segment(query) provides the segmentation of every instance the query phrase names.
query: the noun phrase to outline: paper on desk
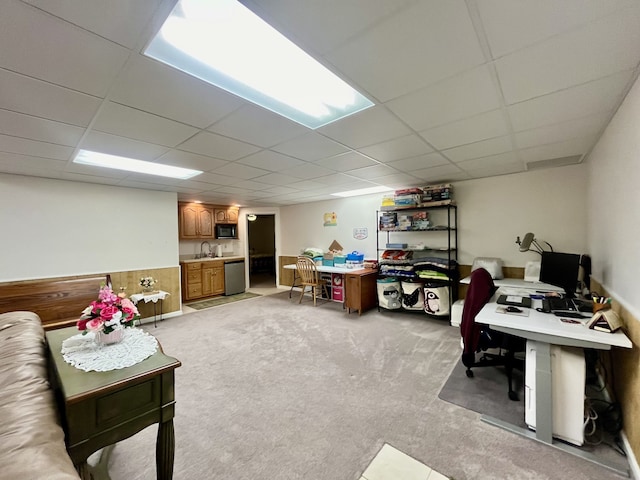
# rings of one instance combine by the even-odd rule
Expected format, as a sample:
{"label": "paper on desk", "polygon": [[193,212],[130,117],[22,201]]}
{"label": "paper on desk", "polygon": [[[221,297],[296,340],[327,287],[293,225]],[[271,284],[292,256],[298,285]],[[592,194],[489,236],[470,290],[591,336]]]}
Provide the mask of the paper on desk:
{"label": "paper on desk", "polygon": [[527,317],[529,316],[529,309],[525,308],[521,308],[522,312],[510,312],[505,309],[508,307],[498,306],[496,310],[497,313],[501,313],[509,315],[513,315]]}
{"label": "paper on desk", "polygon": [[535,289],[518,288],[510,287],[505,287],[503,286],[498,289],[497,293],[500,295],[505,295],[510,296],[508,295],[520,296],[520,297],[524,296],[528,296],[537,293]]}

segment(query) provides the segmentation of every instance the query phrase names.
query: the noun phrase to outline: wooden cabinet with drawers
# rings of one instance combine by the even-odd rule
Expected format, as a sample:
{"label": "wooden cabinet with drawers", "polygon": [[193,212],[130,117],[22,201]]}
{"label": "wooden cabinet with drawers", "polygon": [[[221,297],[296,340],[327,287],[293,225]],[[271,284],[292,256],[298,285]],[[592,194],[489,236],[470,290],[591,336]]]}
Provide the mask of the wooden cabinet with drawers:
{"label": "wooden cabinet with drawers", "polygon": [[194,300],[199,298],[224,294],[225,289],[224,270],[224,262],[213,260],[209,261],[182,263],[182,292],[184,301]]}

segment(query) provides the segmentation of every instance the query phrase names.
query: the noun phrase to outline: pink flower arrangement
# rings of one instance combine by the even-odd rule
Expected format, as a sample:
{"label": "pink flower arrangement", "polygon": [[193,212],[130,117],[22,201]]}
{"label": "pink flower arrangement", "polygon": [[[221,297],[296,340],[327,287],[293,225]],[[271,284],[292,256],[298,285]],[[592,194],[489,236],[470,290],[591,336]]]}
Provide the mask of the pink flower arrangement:
{"label": "pink flower arrangement", "polygon": [[130,299],[126,298],[126,294],[122,293],[116,295],[109,286],[102,286],[99,292],[97,301],[93,301],[82,313],[81,317],[77,323],[77,328],[85,334],[89,331],[96,332],[110,333],[115,330],[127,327],[133,327],[134,321],[140,318],[140,316],[137,308]]}

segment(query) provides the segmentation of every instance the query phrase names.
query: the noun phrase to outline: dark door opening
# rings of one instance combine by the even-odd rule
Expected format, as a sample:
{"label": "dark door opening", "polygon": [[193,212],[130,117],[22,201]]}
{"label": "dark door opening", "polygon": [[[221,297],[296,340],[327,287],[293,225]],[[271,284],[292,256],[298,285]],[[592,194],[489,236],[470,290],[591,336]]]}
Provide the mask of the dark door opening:
{"label": "dark door opening", "polygon": [[275,255],[275,215],[271,214],[259,215],[247,215],[248,248],[249,254],[249,285],[253,288],[276,288]]}

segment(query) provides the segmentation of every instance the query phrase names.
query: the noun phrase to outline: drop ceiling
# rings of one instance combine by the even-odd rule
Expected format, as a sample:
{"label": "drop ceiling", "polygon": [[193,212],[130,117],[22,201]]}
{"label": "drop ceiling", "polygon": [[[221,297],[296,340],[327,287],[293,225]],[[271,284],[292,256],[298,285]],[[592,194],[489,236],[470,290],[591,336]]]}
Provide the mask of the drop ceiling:
{"label": "drop ceiling", "polygon": [[[242,2],[373,101],[374,107],[313,131],[140,54],[173,7],[174,0],[66,0],[2,0],[0,12],[0,172],[109,185],[177,192],[179,199],[256,206],[275,206],[325,200],[334,192],[381,185],[397,188],[486,177],[583,162],[638,75],[640,59],[640,2],[636,0],[392,0],[249,0]],[[80,148],[202,170],[202,175],[183,181],[73,164],[71,160]]]}

